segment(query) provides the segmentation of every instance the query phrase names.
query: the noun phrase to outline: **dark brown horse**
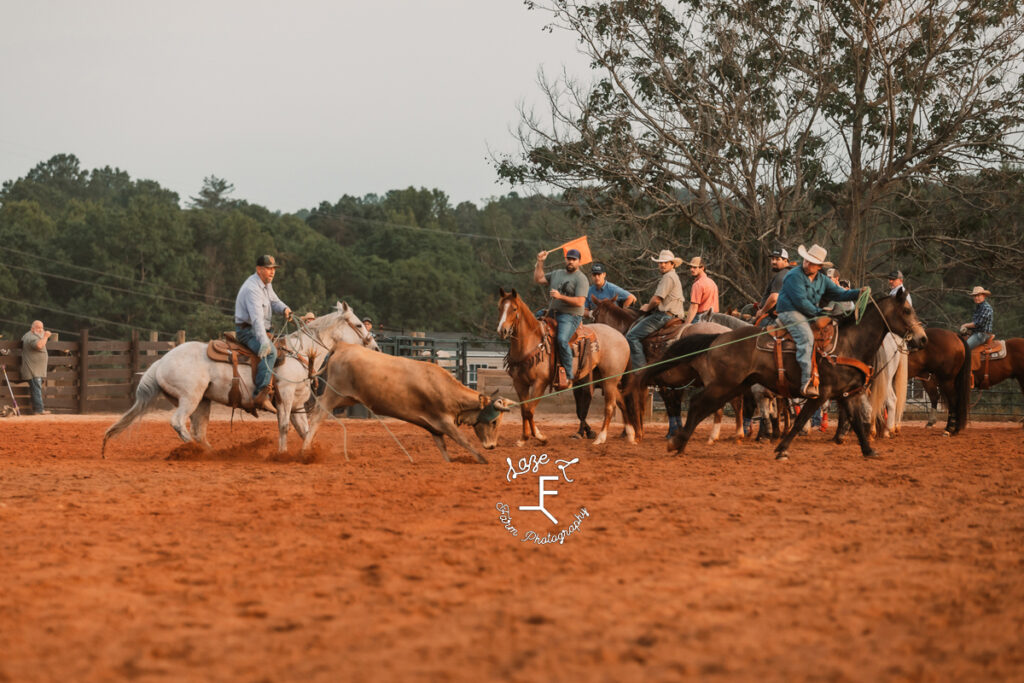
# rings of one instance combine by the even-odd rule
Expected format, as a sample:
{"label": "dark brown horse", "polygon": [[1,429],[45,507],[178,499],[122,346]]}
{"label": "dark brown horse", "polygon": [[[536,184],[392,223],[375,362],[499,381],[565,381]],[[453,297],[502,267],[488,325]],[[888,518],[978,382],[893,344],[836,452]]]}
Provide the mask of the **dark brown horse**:
{"label": "dark brown horse", "polygon": [[[542,443],[547,442],[533,421],[538,399],[551,385],[557,351],[553,334],[544,330],[532,311],[514,289],[509,292],[499,288],[499,319],[497,330],[502,337],[511,340],[506,364],[519,398],[523,425],[522,438],[515,443],[521,447],[532,435]],[[607,325],[594,324],[587,327],[597,335],[597,346],[593,379],[598,380],[605,397],[604,422],[593,443],[600,444],[605,442],[609,425],[617,406],[626,414],[618,384],[629,363],[629,347],[622,334]],[[625,426],[627,442],[634,442],[634,426],[627,422]]]}
{"label": "dark brown horse", "polygon": [[966,345],[956,333],[940,328],[927,328],[926,332],[928,341],[924,346],[910,352],[908,356],[908,377],[931,378],[939,388],[948,409],[948,415],[944,433],[948,435],[955,435],[965,428],[968,420],[970,381],[970,363],[964,364]]}
{"label": "dark brown horse", "polygon": [[[1013,378],[1017,380],[1023,394],[1024,392],[1024,338],[1010,338],[1005,340],[1006,356],[1000,359],[989,360],[986,368],[985,360],[981,362],[981,367],[974,372],[974,388],[981,390],[987,389],[1007,379]],[[978,349],[974,349],[974,355],[978,356]]]}
{"label": "dark brown horse", "polygon": [[[594,319],[597,323],[606,324],[625,334],[640,317],[639,310],[621,307],[614,299],[595,300]],[[675,386],[659,385],[658,390],[664,404],[669,421],[669,431],[665,438],[669,438],[682,427],[681,411],[683,395],[686,390],[681,385]],[[631,411],[629,421],[635,426],[637,440],[643,439],[643,413],[639,403],[646,395],[630,396],[626,387],[631,386],[632,381],[627,379],[623,385],[627,400],[635,400],[639,402]],[[696,323],[683,327],[679,327],[680,337],[695,334],[725,333],[731,328],[715,323]],[[738,401],[733,403],[736,410],[736,439],[743,439],[743,418],[742,405]],[[714,424],[708,443],[713,443],[719,439],[723,414],[721,410],[715,413]],[[649,350],[647,361],[658,362],[667,346],[663,346],[660,352]]]}
{"label": "dark brown horse", "polygon": [[[837,400],[842,410],[851,417],[864,457],[877,455],[870,446],[866,429],[859,413],[852,408],[851,396],[862,390],[868,378],[864,370],[870,365],[887,331],[905,338],[912,347],[922,346],[928,341],[923,326],[902,291],[895,296],[872,299],[859,323],[849,320],[840,321],[835,352],[832,361],[822,358],[819,362],[819,396],[808,400],[791,427],[775,449],[777,460],[788,459],[788,446],[813,413],[829,399]],[[772,352],[757,350],[756,339],[760,332],[748,327],[715,337],[700,335],[676,341],[664,355],[678,360],[645,372],[640,380],[647,384],[662,372],[689,372],[699,376],[705,388],[691,399],[686,423],[670,444],[670,450],[683,451],[697,424],[728,401],[741,394],[752,384],[759,383],[774,391],[780,390],[780,380]],[[785,354],[784,360],[786,389],[793,396],[799,391],[800,371],[794,354]]]}

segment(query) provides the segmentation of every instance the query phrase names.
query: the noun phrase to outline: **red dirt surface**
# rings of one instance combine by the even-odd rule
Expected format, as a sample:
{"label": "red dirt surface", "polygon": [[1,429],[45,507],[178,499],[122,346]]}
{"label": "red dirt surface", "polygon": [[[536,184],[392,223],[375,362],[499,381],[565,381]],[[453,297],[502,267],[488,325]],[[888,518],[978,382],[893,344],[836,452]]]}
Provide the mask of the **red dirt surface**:
{"label": "red dirt surface", "polygon": [[[878,446],[883,458],[865,462],[855,444],[833,446],[820,432],[797,440],[787,463],[775,463],[769,445],[694,442],[687,456],[668,456],[656,425],[643,445],[627,446],[617,437],[601,448],[569,439],[570,425],[544,422],[548,446],[516,449],[517,421],[504,425],[501,444],[482,466],[453,444],[454,463],[444,463],[426,432],[398,421],[346,421],[350,462],[344,458],[340,424],[323,428],[313,464],[300,464],[295,435],[287,461],[265,461],[276,445],[276,425],[267,420],[211,424],[212,453],[182,446],[164,419],[148,419],[110,445],[106,461],[98,458],[102,433],[114,417],[50,417],[0,419],[0,681],[213,680],[674,680],[1024,680],[1024,435],[1019,425],[974,425],[960,438],[915,426]],[[517,508],[538,503],[538,475],[560,475],[553,462],[508,482],[506,460],[543,454],[577,462],[564,470],[568,481],[547,482],[546,506],[559,520],[554,526],[538,511]],[[558,533],[573,524],[580,513],[578,528],[559,545],[522,542],[527,531]],[[499,518],[498,503],[509,504],[508,527]],[[411,463],[386,430],[395,434],[416,462]]]}

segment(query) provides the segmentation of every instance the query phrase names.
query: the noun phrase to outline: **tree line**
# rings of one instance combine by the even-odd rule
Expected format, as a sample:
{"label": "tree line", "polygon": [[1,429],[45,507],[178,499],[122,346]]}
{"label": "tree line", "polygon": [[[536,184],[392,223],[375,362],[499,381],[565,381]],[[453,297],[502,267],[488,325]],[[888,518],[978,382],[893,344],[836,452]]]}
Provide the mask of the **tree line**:
{"label": "tree line", "polygon": [[[362,197],[345,196],[293,214],[276,213],[253,203],[230,198],[234,187],[225,179],[209,176],[195,195],[185,200],[151,180],[134,179],[124,170],[107,168],[84,170],[75,156],[63,153],[36,165],[23,177],[5,182],[0,190],[0,330],[9,338],[20,337],[34,318],[71,339],[85,326],[96,339],[125,339],[133,330],[158,332],[165,340],[182,328],[190,338],[210,338],[231,327],[235,293],[261,253],[275,254],[282,266],[274,288],[295,311],[327,312],[341,299],[394,334],[412,330],[461,331],[468,336],[493,337],[497,287],[518,288],[533,308],[543,306],[547,292],[531,280],[535,254],[587,232],[595,258],[607,263],[611,280],[636,292],[642,302],[651,294],[658,276],[649,256],[666,247],[686,258],[703,253],[699,240],[687,241],[670,233],[657,242],[630,223],[584,220],[567,196],[521,196],[513,192],[478,206],[467,202],[452,206],[444,191],[410,188]],[[1016,222],[1024,202],[1024,183],[1001,175],[969,178],[990,201],[982,213],[967,194],[936,186],[925,196],[937,218],[920,224],[919,234],[910,239],[896,226],[881,228],[896,255],[884,267],[902,267],[920,313],[932,324],[948,326],[969,318],[972,304],[963,293],[977,282],[993,289],[999,332],[1020,335],[1024,308],[1016,295],[1023,272],[1013,254],[994,248]],[[709,273],[720,282],[723,305],[739,307],[757,296],[734,284],[724,263],[712,263]],[[994,251],[977,253],[968,244],[987,234]],[[750,279],[766,278],[767,251]],[[884,269],[866,278],[877,288],[884,283]],[[559,267],[561,253],[549,257],[550,268]],[[1014,289],[999,288],[1016,277]],[[784,244],[795,257],[795,242]]]}

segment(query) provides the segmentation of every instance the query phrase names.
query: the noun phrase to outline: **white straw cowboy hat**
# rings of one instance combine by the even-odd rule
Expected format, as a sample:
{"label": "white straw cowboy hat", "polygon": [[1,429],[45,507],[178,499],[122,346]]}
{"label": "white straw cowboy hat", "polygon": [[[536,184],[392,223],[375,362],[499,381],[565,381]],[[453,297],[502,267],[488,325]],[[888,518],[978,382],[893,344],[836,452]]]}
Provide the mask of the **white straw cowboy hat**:
{"label": "white straw cowboy hat", "polygon": [[668,262],[672,262],[674,267],[678,267],[683,262],[681,258],[675,257],[672,251],[666,249],[661,251],[657,257],[651,257],[651,260],[659,263]]}
{"label": "white straw cowboy hat", "polygon": [[971,292],[970,292],[969,296],[973,297],[973,296],[981,294],[987,296],[991,296],[991,292],[987,290],[980,286],[975,286]]}
{"label": "white straw cowboy hat", "polygon": [[798,254],[804,259],[812,263],[819,265],[824,265],[826,262],[827,251],[818,244],[814,244],[808,251],[802,244],[798,248]]}
{"label": "white straw cowboy hat", "polygon": [[686,264],[690,267],[696,267],[700,268],[701,267],[706,268],[707,264],[701,257],[694,257]]}

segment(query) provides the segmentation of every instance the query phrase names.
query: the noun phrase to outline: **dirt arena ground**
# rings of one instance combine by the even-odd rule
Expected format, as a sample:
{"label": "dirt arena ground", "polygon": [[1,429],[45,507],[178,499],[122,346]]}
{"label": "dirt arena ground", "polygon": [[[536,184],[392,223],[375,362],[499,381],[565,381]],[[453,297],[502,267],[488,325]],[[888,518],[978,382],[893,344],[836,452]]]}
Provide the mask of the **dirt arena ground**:
{"label": "dirt arena ground", "polygon": [[[298,438],[292,435],[290,460],[267,462],[276,445],[276,424],[268,420],[212,423],[210,453],[184,448],[162,416],[152,416],[111,445],[106,461],[99,458],[100,439],[113,416],[0,419],[0,681],[216,680],[221,681],[442,680],[816,680],[845,681],[1024,680],[1024,432],[1019,425],[976,425],[953,440],[917,424],[878,446],[883,458],[865,462],[855,445],[833,446],[820,432],[796,441],[790,462],[775,463],[768,445],[695,442],[684,458],[665,454],[660,424],[639,447],[615,439],[601,448],[569,439],[570,425],[547,422],[547,446],[515,448],[518,420],[504,424],[501,444],[481,466],[455,445],[453,463],[444,463],[426,432],[396,421],[346,421],[350,461],[343,456],[343,426],[333,423],[320,432],[314,463],[297,463]],[[556,524],[537,509],[540,486],[559,493],[543,499]],[[519,467],[531,454],[548,454],[548,463]],[[526,473],[511,477],[506,458]],[[411,464],[388,430],[416,461]]]}

